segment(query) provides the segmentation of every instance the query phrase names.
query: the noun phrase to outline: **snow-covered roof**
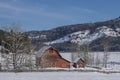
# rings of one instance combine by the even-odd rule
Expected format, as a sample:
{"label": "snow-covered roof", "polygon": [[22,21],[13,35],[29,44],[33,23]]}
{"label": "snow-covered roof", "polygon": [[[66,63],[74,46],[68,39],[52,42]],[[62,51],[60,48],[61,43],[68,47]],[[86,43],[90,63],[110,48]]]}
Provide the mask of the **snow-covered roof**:
{"label": "snow-covered roof", "polygon": [[68,52],[62,53],[60,51],[60,55],[63,56],[61,57],[71,62],[72,61],[71,57],[71,53],[70,52],[66,53]]}
{"label": "snow-covered roof", "polygon": [[37,53],[36,51],[36,57],[41,57],[44,52],[48,49],[52,47],[50,46],[46,46],[42,47]]}
{"label": "snow-covered roof", "polygon": [[[74,55],[74,58],[73,58],[74,60],[72,61],[72,55],[73,53],[70,52],[60,53],[61,56],[65,59],[71,62],[73,62],[76,63],[81,58],[76,55]],[[74,54],[75,54],[75,53]]]}
{"label": "snow-covered roof", "polygon": [[73,62],[75,63],[79,61],[80,59],[80,57],[76,57],[78,58],[75,58]]}

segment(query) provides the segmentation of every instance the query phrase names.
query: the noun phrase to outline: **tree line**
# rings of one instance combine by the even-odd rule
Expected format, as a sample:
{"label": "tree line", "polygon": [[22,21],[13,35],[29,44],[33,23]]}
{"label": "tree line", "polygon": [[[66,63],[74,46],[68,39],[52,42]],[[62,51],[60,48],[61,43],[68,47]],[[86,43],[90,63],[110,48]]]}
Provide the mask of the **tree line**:
{"label": "tree line", "polygon": [[[36,69],[35,62],[34,60],[33,62],[34,53],[35,55],[34,51],[34,47],[31,44],[31,40],[29,38],[28,34],[24,32],[20,29],[21,28],[15,25],[12,26],[14,27],[8,27],[4,29],[2,30],[4,31],[0,31],[0,43],[2,47],[1,48],[1,53],[2,57],[4,57],[5,58],[4,63],[5,70],[10,70],[12,69],[13,71],[24,70],[28,69],[29,70],[34,70],[35,67]],[[92,66],[94,65],[99,66],[101,64],[99,56],[97,54],[97,56],[94,60],[94,56],[93,54],[89,54],[90,50],[89,44],[84,44],[80,45],[78,42],[75,47],[76,47],[76,52],[77,52],[76,54],[72,54],[71,56],[74,61],[74,56],[81,57],[85,62],[86,66]],[[109,55],[108,51],[109,53],[109,43],[107,39],[108,38],[104,38],[102,43],[101,44],[103,45],[104,49],[104,53],[102,65],[103,67],[107,67],[107,64]]]}

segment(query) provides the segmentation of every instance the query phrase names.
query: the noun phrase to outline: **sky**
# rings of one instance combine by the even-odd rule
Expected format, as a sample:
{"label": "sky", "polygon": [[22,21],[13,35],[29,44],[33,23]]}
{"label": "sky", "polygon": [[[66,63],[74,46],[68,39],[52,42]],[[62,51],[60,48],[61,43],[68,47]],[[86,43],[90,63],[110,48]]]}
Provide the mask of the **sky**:
{"label": "sky", "polygon": [[36,30],[46,30],[58,27],[59,26],[74,24],[88,23],[92,22],[103,21],[116,18],[120,16],[120,0],[0,0],[0,27],[4,25],[9,25],[16,24],[22,27],[22,29],[27,30],[25,31]]}

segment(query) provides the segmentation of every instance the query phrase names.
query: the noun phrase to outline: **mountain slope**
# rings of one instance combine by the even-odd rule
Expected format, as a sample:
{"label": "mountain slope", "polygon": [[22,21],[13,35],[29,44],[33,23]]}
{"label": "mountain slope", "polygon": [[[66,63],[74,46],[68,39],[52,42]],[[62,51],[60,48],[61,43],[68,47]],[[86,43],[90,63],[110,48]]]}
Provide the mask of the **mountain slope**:
{"label": "mountain slope", "polygon": [[48,46],[48,44],[53,46],[60,51],[74,51],[75,49],[75,44],[74,47],[72,43],[76,43],[81,45],[84,44],[89,44],[89,45],[91,49],[91,50],[98,51],[102,51],[103,49],[102,45],[101,45],[104,38],[107,38],[109,43],[109,50],[114,51],[120,51],[120,17],[112,20],[111,20],[100,22],[93,23],[79,24],[63,26],[55,28],[50,30],[42,31],[32,31],[28,32],[30,38],[31,38],[34,45],[37,45],[38,50],[41,46],[41,43],[47,44]]}

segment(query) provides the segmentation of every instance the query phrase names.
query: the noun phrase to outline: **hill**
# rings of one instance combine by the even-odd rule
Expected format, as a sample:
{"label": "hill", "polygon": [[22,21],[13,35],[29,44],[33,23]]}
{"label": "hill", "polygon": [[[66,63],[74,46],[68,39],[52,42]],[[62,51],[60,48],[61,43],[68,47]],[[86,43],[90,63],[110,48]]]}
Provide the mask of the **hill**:
{"label": "hill", "polygon": [[[54,47],[60,51],[74,51],[75,49],[75,45],[73,45],[73,43],[82,45],[83,44],[89,44],[90,49],[93,51],[103,51],[102,43],[106,37],[109,43],[109,50],[112,51],[120,51],[120,17],[110,20],[101,22],[90,23],[78,24],[77,24],[62,26],[49,30],[41,31],[30,31],[26,33],[28,33],[30,38],[32,41],[33,45],[35,45],[38,50],[42,45],[46,44],[49,45],[55,46]],[[44,44],[42,44],[43,42]]]}

